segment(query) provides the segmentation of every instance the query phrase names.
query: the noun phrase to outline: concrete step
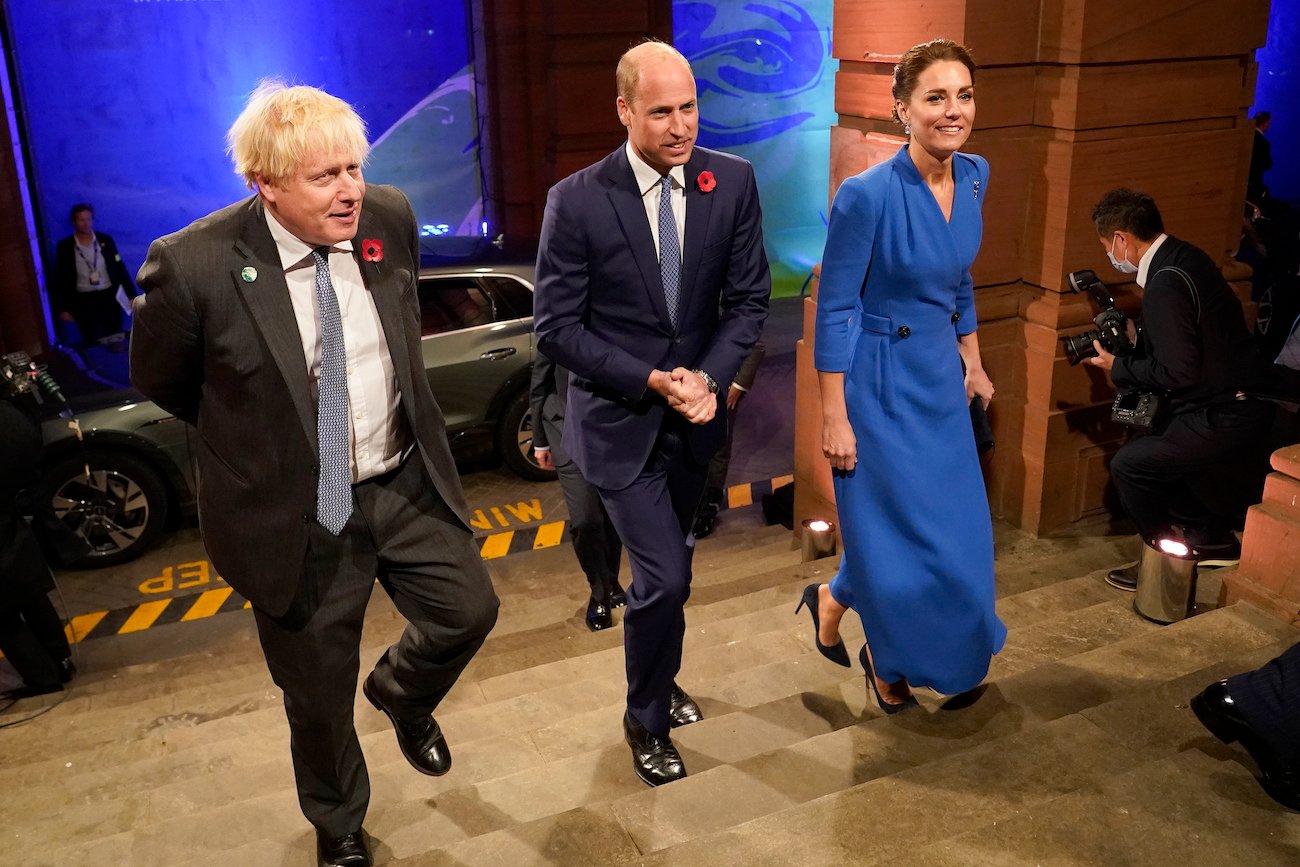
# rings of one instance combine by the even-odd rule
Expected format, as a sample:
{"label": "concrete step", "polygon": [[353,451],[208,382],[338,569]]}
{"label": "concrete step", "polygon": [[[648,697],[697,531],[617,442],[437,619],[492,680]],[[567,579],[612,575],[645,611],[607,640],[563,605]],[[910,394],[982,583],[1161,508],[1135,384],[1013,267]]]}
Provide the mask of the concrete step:
{"label": "concrete step", "polygon": [[[1206,659],[1230,658],[1251,651],[1279,652],[1295,635],[1282,624],[1260,621],[1250,608],[1234,606],[1153,632],[1146,632],[994,681],[976,705],[959,712],[912,712],[808,739],[790,748],[728,766],[731,811],[723,817],[716,808],[701,812],[700,804],[717,797],[716,784],[700,775],[662,789],[645,791],[613,809],[643,853],[686,844],[671,850],[678,863],[759,863],[783,846],[790,852],[812,818],[813,806],[829,811],[865,809],[864,816],[876,816],[881,808],[872,795],[869,808],[851,794],[885,777],[928,782],[942,790],[935,805],[936,814],[973,807],[960,801],[946,802],[956,781],[944,782],[942,769],[927,778],[924,768],[943,769],[949,757],[984,756],[995,742],[1008,754],[1023,747],[1012,745],[1042,729],[1057,730],[1068,718],[1070,730],[1088,742],[1089,765],[1109,767],[1112,757],[1121,756],[1120,769],[1144,755],[1128,737],[1117,737],[1089,716],[1113,720],[1112,702],[1137,702],[1137,695],[1196,671],[1205,676]],[[1011,783],[1033,792],[1038,784],[1012,757],[996,778],[998,787],[988,791],[993,800],[1017,795],[1004,787]],[[838,863],[852,856],[853,847],[821,841],[805,863]],[[930,821],[915,825],[909,813],[872,827],[920,829],[922,836],[937,834]],[[1034,760],[1049,769],[1060,760],[1048,743],[1041,742]],[[768,838],[742,846],[746,831],[761,826]],[[896,842],[896,835],[881,835],[880,846]],[[978,786],[961,797],[979,796]],[[789,807],[772,816],[772,807]],[[791,802],[782,806],[774,793]],[[653,815],[653,824],[637,818]],[[674,863],[670,858],[649,863]]]}
{"label": "concrete step", "polygon": [[[153,705],[162,704],[161,713],[141,732],[147,737],[169,729],[162,747],[135,754],[140,759],[169,755],[188,745],[204,749],[213,743],[212,727],[221,727],[224,711],[232,706],[212,704],[227,696],[238,714],[257,713],[257,725],[238,727],[235,748],[243,754],[256,735],[245,734],[283,723],[278,692],[264,672],[247,683],[193,685],[187,677],[176,678],[191,690],[166,691]],[[708,647],[752,636],[774,623],[799,637],[807,648],[813,646],[805,615],[785,617],[783,609],[791,611],[805,580],[800,578],[710,605],[694,605],[688,611],[688,648]],[[447,726],[446,714],[554,685],[567,684],[596,676],[610,677],[621,690],[621,631],[615,628],[614,643],[595,653],[580,653],[581,647],[566,647],[565,652],[580,652],[574,656],[521,668],[530,659],[522,654],[513,672],[475,682],[467,677],[449,697],[440,716]],[[1100,596],[1115,596],[1097,581],[1084,578],[1029,592],[1007,602],[1008,626],[1014,629],[1020,620],[1031,620],[1035,611],[1066,610]],[[55,728],[47,736],[58,740],[61,753],[80,765],[96,765],[104,758],[95,737],[107,738],[113,744],[108,753],[123,762],[133,758],[121,735],[122,728],[110,725],[111,719],[101,715],[99,725],[88,731],[71,715],[64,715],[74,733]],[[581,741],[587,726],[586,713],[575,713],[544,734],[548,748],[561,748],[561,742]],[[147,718],[148,704],[140,703],[119,712],[132,727]],[[861,643],[861,629],[855,617],[847,617],[843,631],[849,644]],[[358,724],[363,735],[374,730],[366,728],[368,706],[362,701]],[[996,664],[1004,664],[1018,652],[1012,644]],[[43,755],[39,744],[30,744],[27,756]],[[591,639],[603,638],[609,633],[585,634]],[[788,577],[778,569],[774,580]],[[44,771],[40,766],[32,768],[33,775]],[[8,764],[22,760],[14,754]],[[8,777],[0,770],[0,783]],[[172,681],[161,681],[170,690]],[[752,581],[765,583],[762,575]]]}
{"label": "concrete step", "polygon": [[[542,818],[569,804],[580,806],[591,799],[643,795],[644,789],[626,769],[626,751],[617,732],[622,693],[615,693],[607,706],[589,713],[561,718],[554,727],[512,738],[503,734],[485,743],[471,738],[463,744],[455,729],[456,716],[442,720],[458,756],[457,774],[431,781],[413,774],[396,753],[387,730],[362,738],[369,755],[389,753],[378,767],[371,761],[375,803],[388,805],[373,811],[368,827],[400,854],[443,843],[463,833],[462,823],[416,822],[431,795],[454,815],[465,815],[481,804],[509,804],[512,808],[499,810],[499,820],[514,823]],[[711,719],[679,731],[676,738],[695,776],[662,792],[690,786],[710,770],[829,731],[840,731],[858,721],[865,707],[861,676],[849,676],[810,653],[732,675],[738,658],[752,663],[751,648],[742,648],[728,661],[725,647],[709,661],[723,672],[720,682],[704,681],[705,709]],[[97,815],[98,829],[115,828],[129,817],[137,827],[167,820],[166,816],[201,810],[264,810],[257,795],[292,779],[286,756],[272,757],[260,765],[207,769],[208,784],[196,793],[191,781],[141,787],[148,795],[119,802],[115,815]],[[1066,615],[1057,628],[1065,635],[1090,631],[1104,640],[1114,637],[1110,624],[1119,604],[1109,603],[1090,608],[1091,619]],[[526,695],[530,703],[470,721],[469,729],[480,732],[494,724],[517,727],[526,717],[535,697]],[[467,756],[471,778],[463,775],[460,759]],[[759,645],[772,645],[774,633],[763,636]],[[237,803],[244,796],[254,799],[244,806]],[[1059,645],[1068,650],[1075,646],[1066,640]]]}

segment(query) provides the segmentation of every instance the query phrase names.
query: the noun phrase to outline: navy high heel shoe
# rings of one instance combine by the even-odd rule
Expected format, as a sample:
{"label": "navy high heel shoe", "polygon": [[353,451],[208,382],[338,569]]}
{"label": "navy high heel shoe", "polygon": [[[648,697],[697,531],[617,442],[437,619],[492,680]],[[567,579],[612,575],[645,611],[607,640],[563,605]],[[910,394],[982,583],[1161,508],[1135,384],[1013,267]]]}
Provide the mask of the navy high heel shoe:
{"label": "navy high heel shoe", "polygon": [[919,704],[914,696],[910,696],[907,700],[896,704],[886,702],[876,686],[873,668],[867,654],[867,646],[864,644],[859,653],[859,659],[866,673],[866,680],[880,708],[888,715],[892,715]]}
{"label": "navy high heel shoe", "polygon": [[844,667],[851,667],[851,662],[842,638],[833,646],[824,645],[820,640],[819,633],[818,589],[820,585],[815,583],[807,586],[803,592],[801,600],[796,609],[796,615],[805,605],[809,609],[814,627],[814,637],[816,648],[824,657],[833,662]]}

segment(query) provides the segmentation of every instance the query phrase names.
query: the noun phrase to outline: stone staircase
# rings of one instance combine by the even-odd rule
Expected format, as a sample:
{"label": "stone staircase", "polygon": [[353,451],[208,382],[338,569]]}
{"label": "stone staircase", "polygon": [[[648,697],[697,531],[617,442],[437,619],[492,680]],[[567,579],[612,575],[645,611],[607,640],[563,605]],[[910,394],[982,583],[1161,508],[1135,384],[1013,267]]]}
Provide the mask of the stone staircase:
{"label": "stone staircase", "polygon": [[[620,728],[624,689],[620,628],[591,634],[581,624],[586,592],[569,548],[540,550],[491,564],[503,605],[498,627],[437,714],[456,759],[447,777],[422,777],[402,760],[386,720],[359,697],[356,723],[370,769],[372,797],[367,823],[377,863],[408,865],[1046,864],[1300,864],[1300,822],[1267,799],[1253,782],[1245,754],[1212,740],[1186,708],[1187,699],[1213,679],[1260,664],[1300,638],[1296,630],[1240,603],[1162,629],[1132,614],[1130,596],[1106,587],[1100,575],[1123,558],[1127,540],[1102,536],[1036,541],[1006,528],[998,532],[999,609],[1011,632],[980,699],[962,710],[922,692],[920,709],[888,718],[866,699],[862,671],[835,667],[814,652],[808,616],[792,614],[803,585],[833,575],[833,559],[801,565],[786,530],[761,527],[754,509],[728,513],[716,536],[699,544],[681,682],[699,701],[707,719],[673,733],[691,776],[652,790],[634,777]],[[313,865],[314,838],[295,801],[282,705],[260,656],[250,613],[242,612],[84,644],[83,673],[65,702],[37,721],[0,732],[0,850],[23,865]],[[361,654],[364,668],[395,638],[403,621],[380,591],[368,615]],[[861,641],[860,626],[849,616],[843,632],[852,652]]]}

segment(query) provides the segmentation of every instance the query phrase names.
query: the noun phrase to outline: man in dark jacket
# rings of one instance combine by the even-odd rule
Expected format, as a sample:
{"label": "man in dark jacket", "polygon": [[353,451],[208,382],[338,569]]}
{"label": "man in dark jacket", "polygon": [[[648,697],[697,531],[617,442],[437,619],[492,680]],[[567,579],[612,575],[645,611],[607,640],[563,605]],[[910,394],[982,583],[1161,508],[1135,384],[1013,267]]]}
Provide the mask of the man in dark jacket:
{"label": "man in dark jacket", "polygon": [[[1153,198],[1133,190],[1117,189],[1106,194],[1091,213],[1101,242],[1117,271],[1133,275],[1143,290],[1141,328],[1134,353],[1116,358],[1094,342],[1098,355],[1085,361],[1108,371],[1116,387],[1166,394],[1167,418],[1148,435],[1134,436],[1113,457],[1109,469],[1125,510],[1147,543],[1177,526],[1186,534],[1186,542],[1206,560],[1229,561],[1240,558],[1240,545],[1231,528],[1241,526],[1246,507],[1257,500],[1265,472],[1253,472],[1253,464],[1263,460],[1274,404],[1241,396],[1262,369],[1238,301],[1210,256],[1196,247],[1167,234]],[[1136,589],[1137,567],[1113,571],[1107,580],[1120,589]],[[1207,495],[1209,479],[1214,481],[1214,496]]]}
{"label": "man in dark jacket", "polygon": [[94,214],[90,204],[81,203],[73,206],[70,217],[75,233],[59,241],[56,250],[54,278],[50,287],[50,303],[55,317],[62,322],[74,322],[80,335],[80,343],[87,343],[122,333],[122,307],[118,297],[119,290],[129,299],[137,294],[135,286],[111,236],[94,230]]}
{"label": "man in dark jacket", "polygon": [[23,685],[3,696],[14,699],[60,691],[75,671],[62,621],[47,596],[54,587],[52,577],[36,538],[25,518],[23,504],[38,484],[37,462],[41,448],[41,431],[30,415],[19,408],[16,399],[0,398],[0,651],[23,679]]}

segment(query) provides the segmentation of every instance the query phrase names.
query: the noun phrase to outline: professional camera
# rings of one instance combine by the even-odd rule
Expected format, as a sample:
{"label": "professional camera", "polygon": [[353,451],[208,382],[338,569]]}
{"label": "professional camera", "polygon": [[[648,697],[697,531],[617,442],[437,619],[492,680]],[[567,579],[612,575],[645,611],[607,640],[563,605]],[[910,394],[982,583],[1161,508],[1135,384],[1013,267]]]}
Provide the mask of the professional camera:
{"label": "professional camera", "polygon": [[37,404],[43,403],[42,395],[66,403],[58,385],[48,373],[43,365],[36,365],[24,351],[0,355],[0,399],[16,399],[28,397]]}
{"label": "professional camera", "polygon": [[1124,356],[1133,352],[1134,346],[1128,335],[1128,317],[1115,307],[1114,298],[1092,270],[1086,269],[1070,273],[1068,277],[1071,293],[1086,292],[1102,310],[1094,319],[1097,328],[1080,334],[1060,337],[1070,365],[1076,365],[1089,358],[1098,356],[1092,341],[1097,340],[1105,350],[1115,356]]}

